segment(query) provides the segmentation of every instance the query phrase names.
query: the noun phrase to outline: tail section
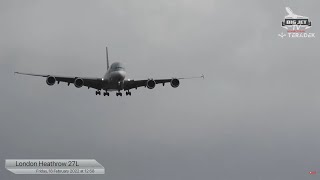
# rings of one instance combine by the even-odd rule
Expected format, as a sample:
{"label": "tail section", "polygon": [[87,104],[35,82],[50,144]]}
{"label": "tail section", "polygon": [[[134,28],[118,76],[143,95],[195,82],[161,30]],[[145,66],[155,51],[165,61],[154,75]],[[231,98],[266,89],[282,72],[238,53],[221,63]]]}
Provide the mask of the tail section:
{"label": "tail section", "polygon": [[108,49],[106,45],[106,57],[107,65],[107,69],[109,69],[109,65],[108,54]]}

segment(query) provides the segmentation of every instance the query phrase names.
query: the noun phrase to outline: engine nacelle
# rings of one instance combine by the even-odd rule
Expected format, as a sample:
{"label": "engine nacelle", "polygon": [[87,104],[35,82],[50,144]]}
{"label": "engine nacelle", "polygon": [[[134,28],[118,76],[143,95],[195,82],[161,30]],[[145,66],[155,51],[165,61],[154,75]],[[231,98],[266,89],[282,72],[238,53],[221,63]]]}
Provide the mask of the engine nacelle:
{"label": "engine nacelle", "polygon": [[147,88],[152,89],[156,86],[156,83],[153,79],[149,79],[151,80],[148,80],[146,84]]}
{"label": "engine nacelle", "polygon": [[180,83],[179,79],[173,78],[170,82],[170,83],[173,88],[177,88],[178,87]]}
{"label": "engine nacelle", "polygon": [[74,82],[75,87],[80,88],[84,85],[84,83],[83,79],[79,78],[76,78]]}
{"label": "engine nacelle", "polygon": [[51,76],[48,76],[46,80],[46,83],[50,86],[54,85],[56,81],[55,77]]}

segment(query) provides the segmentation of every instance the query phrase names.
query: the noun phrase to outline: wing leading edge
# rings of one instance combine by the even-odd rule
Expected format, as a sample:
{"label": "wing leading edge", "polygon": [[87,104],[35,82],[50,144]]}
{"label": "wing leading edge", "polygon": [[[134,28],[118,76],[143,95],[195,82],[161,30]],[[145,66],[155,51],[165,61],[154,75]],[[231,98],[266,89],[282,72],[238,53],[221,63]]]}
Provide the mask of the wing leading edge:
{"label": "wing leading edge", "polygon": [[64,82],[68,84],[68,85],[73,84],[78,88],[85,86],[89,88],[87,89],[92,88],[97,89],[97,91],[104,90],[108,91],[111,90],[119,90],[117,91],[125,90],[129,91],[131,89],[136,89],[140,87],[148,87],[149,89],[153,89],[156,85],[157,84],[163,84],[163,86],[167,83],[168,83],[172,84],[170,85],[175,88],[179,86],[180,82],[179,80],[186,79],[204,78],[204,75],[195,77],[172,78],[170,79],[156,79],[134,80],[126,80],[122,83],[118,84],[113,84],[102,80],[102,78],[77,77],[75,76],[59,76],[44,74],[37,74],[29,73],[15,72],[15,74],[18,74],[32,76],[44,77],[47,78],[47,84],[50,85],[54,85],[56,81],[59,85],[60,82]]}
{"label": "wing leading edge", "polygon": [[[46,77],[47,79],[47,84],[49,85],[53,85],[57,80],[57,83],[62,82],[68,83],[68,85],[73,84],[76,82],[76,79],[80,79],[83,81],[83,85],[82,83],[81,86],[85,86],[89,88],[100,89],[102,88],[102,79],[100,78],[78,77],[64,76],[46,75],[44,74],[35,74],[29,73],[15,72],[15,74],[27,75],[31,76]],[[48,83],[48,78],[51,77],[52,77],[54,81],[52,84]]]}
{"label": "wing leading edge", "polygon": [[134,88],[136,89],[139,87],[149,87],[147,88],[152,89],[154,88],[156,84],[162,84],[163,86],[167,83],[170,83],[172,87],[174,87],[175,88],[179,86],[180,82],[179,80],[185,79],[189,79],[202,78],[204,79],[204,75],[200,76],[190,77],[177,78],[165,79],[155,79],[137,80],[125,80],[124,83],[124,90],[129,90]]}

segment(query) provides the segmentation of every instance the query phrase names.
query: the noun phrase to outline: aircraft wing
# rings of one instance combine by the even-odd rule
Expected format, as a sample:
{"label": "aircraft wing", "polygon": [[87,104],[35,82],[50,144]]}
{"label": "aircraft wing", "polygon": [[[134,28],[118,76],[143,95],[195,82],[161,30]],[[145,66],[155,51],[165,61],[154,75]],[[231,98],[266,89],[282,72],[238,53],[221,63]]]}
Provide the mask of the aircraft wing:
{"label": "aircraft wing", "polygon": [[85,86],[89,88],[100,89],[101,89],[102,80],[101,78],[97,78],[81,77],[75,77],[59,76],[44,74],[37,74],[27,73],[15,72],[15,74],[27,75],[32,76],[44,77],[46,78],[50,77],[54,77],[55,81],[59,82],[63,82],[68,83],[68,85],[75,82],[76,79],[78,78],[83,80],[83,86]]}
{"label": "aircraft wing", "polygon": [[[204,78],[204,75],[197,77],[180,78],[162,79],[154,79],[136,80],[129,80],[129,79],[124,81],[124,85],[123,85],[124,90],[129,90],[134,88],[136,89],[139,87],[149,87],[147,88],[152,89],[154,88],[156,84],[162,84],[163,86],[167,83],[170,83],[172,87],[176,88],[177,87],[178,87],[180,83],[179,80],[186,79],[203,78]],[[148,86],[148,83],[151,82],[151,86]],[[153,80],[154,84],[153,86],[152,82]]]}

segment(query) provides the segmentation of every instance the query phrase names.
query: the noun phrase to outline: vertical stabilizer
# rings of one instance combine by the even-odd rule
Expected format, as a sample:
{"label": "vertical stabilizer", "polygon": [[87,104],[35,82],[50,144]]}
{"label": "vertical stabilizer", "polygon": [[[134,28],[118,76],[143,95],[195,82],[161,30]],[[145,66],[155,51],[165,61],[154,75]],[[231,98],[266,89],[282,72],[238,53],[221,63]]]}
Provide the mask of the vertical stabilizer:
{"label": "vertical stabilizer", "polygon": [[107,69],[109,69],[109,65],[108,54],[108,48],[106,46],[106,57],[107,65]]}

